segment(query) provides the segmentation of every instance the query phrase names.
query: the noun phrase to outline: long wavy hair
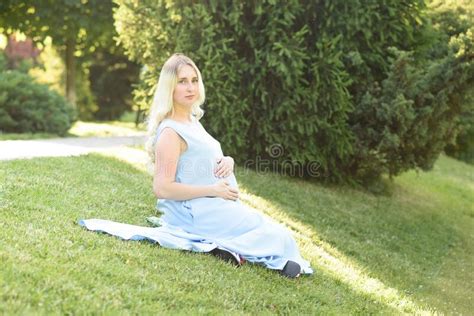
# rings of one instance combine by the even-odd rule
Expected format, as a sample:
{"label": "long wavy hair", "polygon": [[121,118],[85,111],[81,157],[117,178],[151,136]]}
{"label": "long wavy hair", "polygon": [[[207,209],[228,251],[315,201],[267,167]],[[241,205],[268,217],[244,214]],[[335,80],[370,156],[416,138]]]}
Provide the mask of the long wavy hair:
{"label": "long wavy hair", "polygon": [[178,73],[182,66],[187,65],[191,66],[195,70],[198,77],[198,83],[199,97],[193,105],[191,111],[191,119],[200,120],[204,113],[201,107],[205,99],[205,90],[200,71],[193,61],[188,57],[180,53],[175,53],[165,62],[161,70],[147,122],[147,130],[148,138],[145,144],[145,148],[150,158],[148,168],[151,173],[155,162],[155,150],[158,127],[162,120],[174,114],[173,98],[174,90],[178,80],[177,79]]}

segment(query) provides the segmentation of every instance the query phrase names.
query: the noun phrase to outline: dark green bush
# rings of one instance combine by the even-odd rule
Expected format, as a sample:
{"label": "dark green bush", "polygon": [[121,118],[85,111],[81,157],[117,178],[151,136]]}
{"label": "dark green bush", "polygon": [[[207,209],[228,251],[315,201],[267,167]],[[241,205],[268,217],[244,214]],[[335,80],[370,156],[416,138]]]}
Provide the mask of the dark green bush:
{"label": "dark green bush", "polygon": [[45,85],[35,83],[31,77],[25,74],[14,71],[5,71],[0,74],[0,131],[5,132],[22,133],[29,132],[33,133],[38,132],[54,133],[60,135],[65,135],[71,126],[74,119],[74,112],[72,108],[65,100],[62,96],[51,90]]}
{"label": "dark green bush", "polygon": [[120,39],[132,59],[148,66],[149,71],[140,97],[147,98],[158,77],[159,68],[172,52],[182,52],[192,57],[202,71],[207,90],[206,115],[204,122],[208,129],[221,140],[225,152],[236,157],[241,164],[251,165],[263,160],[274,169],[285,170],[300,166],[306,176],[322,176],[331,181],[370,181],[385,173],[392,175],[414,168],[428,169],[447,143],[451,141],[458,131],[456,124],[465,107],[458,95],[462,95],[472,82],[472,45],[464,44],[465,51],[453,44],[435,59],[431,59],[431,46],[437,37],[424,16],[424,0],[397,1],[393,0],[345,1],[285,1],[281,0],[243,1],[234,0],[201,2],[187,1],[146,1],[116,0],[120,6],[115,16]]}
{"label": "dark green bush", "polygon": [[[381,87],[376,84],[366,92],[360,104],[351,116],[353,129],[358,138],[357,147],[362,149],[354,152],[352,164],[348,164],[347,172],[356,178],[372,179],[381,172],[395,175],[411,168],[418,168],[429,171],[447,143],[452,143],[459,130],[459,115],[469,108],[468,96],[461,94],[473,85],[474,68],[469,61],[473,56],[463,55],[453,56],[458,49],[453,50],[451,54],[440,60],[431,63],[425,68],[417,68],[412,54],[392,49],[393,60],[388,78],[383,81]],[[366,148],[372,148],[375,150],[367,152]]]}
{"label": "dark green bush", "polygon": [[[460,123],[460,131],[458,135],[454,144],[451,144],[445,147],[446,154],[453,157],[474,165],[474,112],[472,109],[470,112],[466,112],[461,118]],[[474,108],[474,98],[471,96],[471,109]]]}
{"label": "dark green bush", "polygon": [[[472,41],[474,27],[473,29],[474,13],[474,2],[470,1],[452,1],[436,0],[430,2],[429,9],[429,15],[432,22],[433,26],[437,31],[437,41],[433,48],[433,55],[443,55],[448,49],[449,40],[453,39],[455,40],[461,36],[470,36]],[[451,156],[469,163],[474,163],[474,84],[465,93],[468,97],[464,99],[467,104],[467,110],[461,114],[459,123],[460,127],[460,131],[456,138],[454,143],[450,144],[445,147],[445,152]]]}

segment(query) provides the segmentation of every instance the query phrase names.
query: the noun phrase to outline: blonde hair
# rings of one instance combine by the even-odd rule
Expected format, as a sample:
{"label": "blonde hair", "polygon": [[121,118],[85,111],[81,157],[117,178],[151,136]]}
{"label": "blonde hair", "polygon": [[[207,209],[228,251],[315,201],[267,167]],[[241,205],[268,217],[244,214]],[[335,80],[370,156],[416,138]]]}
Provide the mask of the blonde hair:
{"label": "blonde hair", "polygon": [[204,113],[200,106],[204,103],[205,97],[205,91],[200,71],[193,61],[188,57],[180,53],[175,53],[165,62],[161,70],[158,82],[156,88],[147,122],[148,139],[145,144],[145,148],[148,154],[150,159],[148,167],[149,171],[152,172],[155,159],[155,152],[157,133],[157,129],[161,121],[174,114],[173,99],[174,90],[177,83],[178,72],[182,66],[187,65],[191,66],[195,70],[198,77],[198,82],[199,96],[195,103],[192,105],[191,114],[196,120],[200,120]]}

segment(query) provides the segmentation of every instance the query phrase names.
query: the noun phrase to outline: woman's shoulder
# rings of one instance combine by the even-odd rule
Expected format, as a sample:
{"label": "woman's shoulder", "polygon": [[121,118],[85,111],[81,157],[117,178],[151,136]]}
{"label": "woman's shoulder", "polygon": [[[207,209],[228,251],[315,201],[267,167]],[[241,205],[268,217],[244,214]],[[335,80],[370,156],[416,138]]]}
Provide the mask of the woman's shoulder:
{"label": "woman's shoulder", "polygon": [[158,126],[157,131],[157,138],[162,134],[163,134],[165,130],[172,130],[167,132],[179,135],[183,139],[186,141],[194,137],[195,131],[196,133],[195,129],[190,127],[183,123],[174,120],[172,119],[166,118],[162,120]]}
{"label": "woman's shoulder", "polygon": [[164,128],[169,127],[170,127],[174,129],[180,128],[179,127],[176,122],[171,119],[167,118],[165,118],[159,123],[157,128],[158,132],[161,132]]}
{"label": "woman's shoulder", "polygon": [[161,130],[166,127],[171,127],[174,129],[182,130],[184,131],[191,130],[196,126],[198,126],[202,124],[196,119],[194,117],[190,123],[185,123],[168,118],[166,118],[162,120],[158,126],[158,130]]}
{"label": "woman's shoulder", "polygon": [[168,118],[164,118],[159,124],[158,127],[165,125],[172,124],[174,123],[174,121]]}

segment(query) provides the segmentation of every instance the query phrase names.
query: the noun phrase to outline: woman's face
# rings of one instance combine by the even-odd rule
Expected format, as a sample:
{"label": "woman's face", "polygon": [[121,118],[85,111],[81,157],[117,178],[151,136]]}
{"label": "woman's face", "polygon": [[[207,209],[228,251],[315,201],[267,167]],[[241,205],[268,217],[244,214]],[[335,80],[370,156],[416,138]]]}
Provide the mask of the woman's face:
{"label": "woman's face", "polygon": [[193,103],[197,100],[199,96],[198,81],[198,77],[196,72],[192,66],[188,65],[182,65],[178,71],[177,77],[177,83],[174,90],[173,97],[173,101],[175,106],[181,106],[186,108],[191,107]]}

